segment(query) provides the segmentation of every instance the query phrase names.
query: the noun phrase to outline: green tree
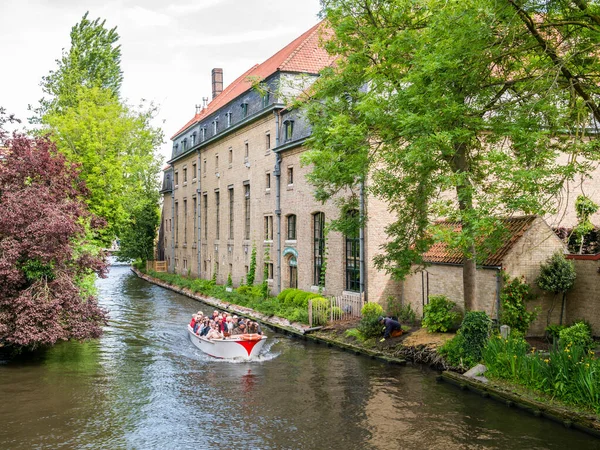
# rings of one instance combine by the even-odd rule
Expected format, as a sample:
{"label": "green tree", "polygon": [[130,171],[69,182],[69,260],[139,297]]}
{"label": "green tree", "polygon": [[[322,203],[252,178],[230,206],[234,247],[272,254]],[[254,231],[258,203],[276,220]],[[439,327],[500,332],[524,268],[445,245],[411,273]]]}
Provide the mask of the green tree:
{"label": "green tree", "polygon": [[113,96],[118,98],[123,77],[120,65],[121,53],[120,45],[117,44],[119,37],[115,27],[109,30],[105,28],[105,21],[98,18],[93,21],[89,20],[87,11],[79,23],[72,27],[70,35],[71,39],[71,46],[68,51],[63,51],[62,58],[56,61],[58,67],[43,78],[41,84],[43,91],[48,97],[40,100],[40,108],[36,110],[39,119],[50,112],[61,112],[77,104],[78,100],[77,93],[79,87],[91,88],[95,87],[107,90]]}
{"label": "green tree", "polygon": [[160,169],[160,161],[154,151],[162,141],[162,131],[151,126],[150,122],[155,111],[152,107],[147,110],[138,111],[121,104],[111,92],[97,87],[90,88],[80,87],[76,89],[76,103],[62,112],[50,112],[41,119],[61,152],[71,161],[82,165],[80,176],[85,182],[90,192],[87,202],[91,211],[95,214],[106,219],[108,225],[99,238],[105,246],[122,233],[126,225],[135,219],[129,217],[139,211],[138,199],[159,198],[153,192],[158,193],[157,176]]}
{"label": "green tree", "polygon": [[[552,210],[552,199],[578,167],[574,162],[560,166],[556,156],[580,137],[564,138],[569,109],[561,90],[548,90],[549,79],[528,73],[527,61],[522,61],[511,53],[516,34],[523,33],[522,21],[507,21],[511,6],[490,0],[467,0],[459,2],[440,0],[324,0],[322,13],[330,23],[333,34],[326,44],[328,50],[339,57],[335,66],[325,70],[313,88],[306,112],[314,128],[302,161],[314,167],[308,179],[316,186],[316,197],[322,201],[346,193],[349,202],[356,198],[357,187],[367,180],[369,193],[385,201],[397,218],[387,229],[390,239],[381,255],[374,259],[377,265],[398,277],[404,276],[435,240],[443,240],[464,255],[463,282],[466,308],[470,309],[475,299],[476,266],[503,238],[503,226],[498,217],[514,214],[544,214]],[[444,216],[462,224],[456,234],[439,229],[431,219]]]}
{"label": "green tree", "polygon": [[589,198],[583,195],[579,195],[576,200],[575,205],[576,214],[579,222],[573,231],[577,238],[579,243],[579,254],[582,254],[586,236],[595,229],[590,219],[591,216],[598,211],[598,205]]}
{"label": "green tree", "polygon": [[[576,274],[573,262],[566,260],[565,256],[560,252],[555,252],[540,268],[540,274],[536,281],[539,287],[543,290],[557,294],[562,294],[562,298],[560,320],[560,325],[562,325],[567,291],[573,287],[576,278]],[[550,320],[551,314],[554,308],[554,299],[552,305],[548,312],[547,325],[550,325]]]}
{"label": "green tree", "polygon": [[157,230],[160,220],[160,212],[158,206],[158,200],[154,192],[151,192],[143,198],[132,208],[128,220],[124,225],[120,234],[120,246],[118,257],[121,260],[126,260],[139,259],[144,263],[148,260],[152,260],[154,255],[154,244]]}
{"label": "green tree", "polygon": [[155,152],[163,140],[162,131],[150,125],[157,108],[142,104],[137,108],[126,105],[119,97],[119,90],[123,79],[120,64],[121,53],[117,28],[107,29],[101,19],[89,20],[87,12],[71,31],[71,46],[57,62],[57,69],[50,72],[41,83],[46,97],[40,101],[36,120],[42,124],[41,134],[49,132],[59,151],[71,161],[81,165],[80,177],[87,185],[91,195],[86,200],[91,211],[106,220],[108,226],[97,235],[98,243],[107,247],[115,238],[120,237],[126,248],[122,254],[146,259],[151,253],[146,245],[154,240],[156,232],[156,209],[158,205],[158,175],[160,168],[160,159]]}

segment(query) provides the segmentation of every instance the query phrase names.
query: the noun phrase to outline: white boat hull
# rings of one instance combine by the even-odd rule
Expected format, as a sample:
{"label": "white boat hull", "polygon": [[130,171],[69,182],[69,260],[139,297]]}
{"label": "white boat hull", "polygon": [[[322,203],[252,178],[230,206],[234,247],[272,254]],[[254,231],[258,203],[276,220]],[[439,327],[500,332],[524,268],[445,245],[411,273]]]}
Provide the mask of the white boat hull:
{"label": "white boat hull", "polygon": [[209,340],[204,337],[197,336],[193,331],[192,327],[188,325],[188,332],[190,339],[195,346],[205,353],[216,358],[239,359],[248,360],[257,356],[260,352],[266,341],[267,337],[262,334],[258,340],[247,340],[234,336],[224,339]]}

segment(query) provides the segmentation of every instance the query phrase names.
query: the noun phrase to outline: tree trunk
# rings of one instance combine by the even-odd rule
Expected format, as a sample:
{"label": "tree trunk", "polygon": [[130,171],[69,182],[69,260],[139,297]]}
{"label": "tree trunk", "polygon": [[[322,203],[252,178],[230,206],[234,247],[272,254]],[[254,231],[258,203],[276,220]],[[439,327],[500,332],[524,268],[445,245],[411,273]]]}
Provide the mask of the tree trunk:
{"label": "tree trunk", "polygon": [[472,211],[473,207],[473,196],[471,183],[468,174],[469,170],[467,158],[467,146],[464,144],[456,144],[454,157],[449,162],[454,173],[462,174],[462,179],[460,179],[456,186],[457,197],[461,214],[462,228],[462,232],[466,239],[469,243],[467,248],[463,249],[464,253],[463,266],[463,281],[464,303],[465,311],[469,311],[474,307],[476,298],[476,255],[474,231],[470,219],[464,220],[468,212]]}
{"label": "tree trunk", "polygon": [[565,308],[566,292],[563,292],[562,299],[561,312],[560,317],[560,321],[559,323],[562,327],[563,322],[564,310]]}

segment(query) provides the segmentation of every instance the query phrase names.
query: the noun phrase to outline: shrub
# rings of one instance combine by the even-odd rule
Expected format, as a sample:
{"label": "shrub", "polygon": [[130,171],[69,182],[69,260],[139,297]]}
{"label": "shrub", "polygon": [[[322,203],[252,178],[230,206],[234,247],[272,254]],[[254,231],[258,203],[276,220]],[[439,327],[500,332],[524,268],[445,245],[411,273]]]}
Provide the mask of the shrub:
{"label": "shrub", "polygon": [[323,325],[327,323],[329,316],[329,308],[330,302],[326,299],[322,297],[312,298],[313,312],[313,325]]}
{"label": "shrub", "polygon": [[579,322],[570,327],[564,329],[560,331],[560,343],[562,348],[574,346],[578,346],[582,348],[587,352],[593,347],[593,342],[589,328],[585,323]]}
{"label": "shrub", "polygon": [[365,338],[360,331],[357,328],[354,328],[346,330],[345,335],[347,337],[352,337],[356,339],[356,340],[360,342],[364,342]]}
{"label": "shrub", "polygon": [[501,315],[500,319],[502,323],[510,326],[512,330],[517,330],[525,334],[531,323],[537,318],[538,310],[528,312],[526,308],[526,303],[534,298],[531,292],[531,287],[523,279],[515,278],[511,280],[506,273],[503,273],[504,284],[500,293],[501,309]]}
{"label": "shrub", "polygon": [[282,305],[283,303],[284,305],[286,296],[293,291],[297,290],[293,288],[288,288],[283,290],[277,295],[277,298]]}
{"label": "shrub", "polygon": [[457,334],[453,339],[449,341],[440,349],[440,353],[446,357],[452,364],[457,366],[461,365],[466,367],[470,367],[478,363],[482,358],[483,351],[489,338],[492,322],[485,312],[477,311],[469,311],[466,314]]}
{"label": "shrub", "polygon": [[226,286],[228,287],[232,287],[233,286],[232,277],[231,271],[228,275]]}
{"label": "shrub", "polygon": [[361,310],[361,314],[363,317],[368,316],[373,316],[376,318],[383,315],[383,308],[377,303],[372,302],[368,302],[363,306]]}
{"label": "shrub", "polygon": [[446,296],[441,295],[437,296],[429,296],[429,303],[424,308],[424,317],[422,322],[424,327],[430,332],[446,332],[450,329],[456,326],[461,316],[460,312],[455,310],[456,304],[448,299]]}
{"label": "shrub", "polygon": [[[560,320],[560,324],[562,325],[566,299],[566,292],[573,287],[576,277],[574,265],[573,261],[567,261],[564,255],[560,252],[555,252],[546,262],[540,266],[540,274],[536,281],[539,287],[543,290],[556,294],[561,293],[562,297]],[[549,319],[554,307],[554,301],[548,313]]]}
{"label": "shrub", "polygon": [[298,289],[290,289],[288,293],[286,295],[284,299],[284,304],[289,305],[293,304],[293,300],[296,295],[300,292],[302,292]]}
{"label": "shrub", "polygon": [[546,338],[550,343],[555,342],[557,342],[560,336],[560,332],[566,328],[566,327],[567,326],[554,324],[555,325],[550,325],[545,328],[545,332]]}
{"label": "shrub", "polygon": [[400,301],[396,298],[390,295],[387,299],[387,315],[391,317],[398,317],[398,320],[402,323],[408,323],[412,324],[416,323],[416,312],[412,309],[411,304],[402,305]]}
{"label": "shrub", "polygon": [[308,306],[308,300],[310,296],[311,300],[320,296],[317,294],[312,293],[304,291],[298,291],[294,297],[292,299],[291,305],[302,308],[307,308]]}

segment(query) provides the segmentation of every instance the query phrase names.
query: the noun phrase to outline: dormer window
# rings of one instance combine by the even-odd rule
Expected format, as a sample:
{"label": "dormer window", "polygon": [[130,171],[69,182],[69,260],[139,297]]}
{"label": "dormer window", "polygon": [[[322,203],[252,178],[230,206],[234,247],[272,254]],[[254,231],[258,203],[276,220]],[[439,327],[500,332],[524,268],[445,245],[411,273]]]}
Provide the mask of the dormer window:
{"label": "dormer window", "polygon": [[228,112],[226,113],[227,127],[230,127],[231,125],[231,119],[232,113],[230,112]]}
{"label": "dormer window", "polygon": [[269,104],[270,98],[270,94],[267,90],[262,97],[263,103],[263,108],[266,108]]}
{"label": "dormer window", "polygon": [[187,139],[184,139],[182,142],[182,152],[186,150],[187,144]]}
{"label": "dormer window", "polygon": [[248,111],[248,104],[247,102],[243,102],[241,105],[242,111],[242,118],[243,118],[247,117]]}
{"label": "dormer window", "polygon": [[218,131],[218,118],[215,118],[212,123],[213,123],[213,135],[216,135]]}
{"label": "dormer window", "polygon": [[194,132],[191,136],[191,147],[193,147],[196,143],[196,133]]}
{"label": "dormer window", "polygon": [[203,127],[200,129],[201,133],[201,139],[203,142],[206,138],[206,127]]}
{"label": "dormer window", "polygon": [[287,141],[291,141],[293,136],[293,129],[294,121],[292,120],[288,120],[284,121],[284,139],[287,143]]}

